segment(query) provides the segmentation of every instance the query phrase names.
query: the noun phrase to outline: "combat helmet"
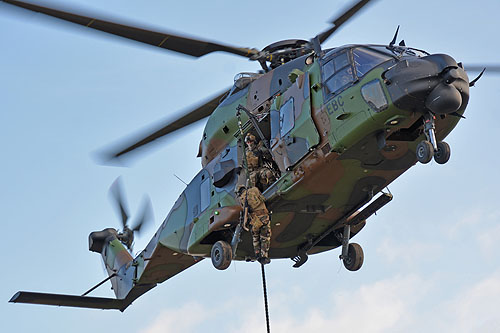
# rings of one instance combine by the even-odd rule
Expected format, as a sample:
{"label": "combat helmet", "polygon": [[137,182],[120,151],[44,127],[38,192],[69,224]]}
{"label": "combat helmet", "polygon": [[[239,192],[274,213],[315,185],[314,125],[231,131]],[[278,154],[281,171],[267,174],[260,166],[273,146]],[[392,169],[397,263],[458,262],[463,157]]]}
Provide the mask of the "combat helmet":
{"label": "combat helmet", "polygon": [[250,142],[254,142],[256,141],[256,137],[252,134],[251,133],[247,133],[246,138],[245,136],[245,141],[246,143]]}

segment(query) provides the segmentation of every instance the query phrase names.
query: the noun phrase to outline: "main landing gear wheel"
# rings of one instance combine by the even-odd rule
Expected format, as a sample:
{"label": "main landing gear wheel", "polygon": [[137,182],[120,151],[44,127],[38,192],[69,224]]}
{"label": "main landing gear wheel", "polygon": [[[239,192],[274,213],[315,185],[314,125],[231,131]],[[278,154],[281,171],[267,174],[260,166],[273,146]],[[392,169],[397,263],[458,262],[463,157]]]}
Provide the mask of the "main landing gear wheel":
{"label": "main landing gear wheel", "polygon": [[439,164],[445,164],[449,159],[451,155],[451,150],[449,145],[445,142],[438,142],[437,145],[437,150],[434,155],[434,160]]}
{"label": "main landing gear wheel", "polygon": [[350,243],[348,246],[347,256],[343,258],[342,258],[345,268],[350,271],[356,271],[360,269],[363,263],[364,259],[364,254],[362,249],[360,245],[356,243]]}
{"label": "main landing gear wheel", "polygon": [[215,268],[219,270],[224,270],[229,267],[232,260],[232,249],[230,245],[226,242],[221,240],[216,242],[213,246],[211,252],[211,257],[212,263]]}
{"label": "main landing gear wheel", "polygon": [[433,146],[430,141],[424,140],[417,145],[416,152],[417,160],[423,164],[427,164],[431,161],[434,154],[434,150]]}

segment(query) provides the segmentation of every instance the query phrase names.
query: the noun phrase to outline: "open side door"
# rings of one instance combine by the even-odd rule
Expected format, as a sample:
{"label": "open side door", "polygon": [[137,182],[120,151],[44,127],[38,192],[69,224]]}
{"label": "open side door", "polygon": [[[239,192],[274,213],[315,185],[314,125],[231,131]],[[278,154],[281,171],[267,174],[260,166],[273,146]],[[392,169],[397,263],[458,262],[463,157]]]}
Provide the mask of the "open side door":
{"label": "open side door", "polygon": [[294,165],[309,152],[311,148],[317,145],[320,141],[320,137],[312,118],[311,112],[310,85],[309,75],[306,73],[298,75],[294,83],[282,94],[275,97],[271,106],[270,115],[271,113],[271,146],[273,157],[281,170],[286,170]]}

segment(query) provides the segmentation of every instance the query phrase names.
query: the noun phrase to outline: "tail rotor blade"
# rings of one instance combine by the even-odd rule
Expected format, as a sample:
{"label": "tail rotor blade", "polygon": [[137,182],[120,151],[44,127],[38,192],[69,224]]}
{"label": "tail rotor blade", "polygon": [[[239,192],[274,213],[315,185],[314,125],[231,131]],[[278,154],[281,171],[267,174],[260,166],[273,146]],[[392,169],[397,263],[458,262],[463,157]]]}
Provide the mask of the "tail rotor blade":
{"label": "tail rotor blade", "polygon": [[132,231],[140,233],[142,229],[143,230],[144,230],[144,226],[148,227],[152,222],[153,224],[154,217],[152,205],[150,198],[148,196],[144,196],[140,211],[138,215],[137,223],[135,225],[132,229]]}
{"label": "tail rotor blade", "polygon": [[127,226],[127,222],[129,218],[128,208],[125,202],[124,195],[121,182],[121,177],[118,177],[113,183],[110,188],[109,192],[111,200],[117,210],[122,223],[122,227],[124,230]]}

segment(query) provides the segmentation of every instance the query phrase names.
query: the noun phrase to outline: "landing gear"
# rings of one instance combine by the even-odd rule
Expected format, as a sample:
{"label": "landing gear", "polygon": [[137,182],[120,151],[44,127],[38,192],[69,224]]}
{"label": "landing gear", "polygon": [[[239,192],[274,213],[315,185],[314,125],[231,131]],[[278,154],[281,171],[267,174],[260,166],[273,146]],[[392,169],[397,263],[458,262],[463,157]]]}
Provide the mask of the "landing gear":
{"label": "landing gear", "polygon": [[417,146],[416,152],[417,158],[420,163],[425,164],[429,163],[431,161],[434,154],[434,149],[432,145],[429,141],[423,140]]}
{"label": "landing gear", "polygon": [[449,145],[445,142],[438,142],[437,147],[437,151],[435,152],[434,157],[435,161],[439,164],[445,164],[449,159],[451,154],[451,150]]}
{"label": "landing gear", "polygon": [[348,247],[348,251],[347,256],[343,259],[343,263],[346,269],[350,271],[356,271],[360,269],[363,263],[364,258],[364,254],[362,249],[360,245],[356,243],[350,243]]}
{"label": "landing gear", "polygon": [[427,140],[421,141],[417,146],[416,153],[418,161],[424,164],[429,163],[434,156],[434,160],[439,164],[443,164],[447,162],[450,158],[451,152],[449,145],[445,142],[437,142],[435,134],[435,123],[434,121],[435,117],[429,113],[424,116],[424,132],[426,136]]}
{"label": "landing gear", "polygon": [[220,240],[215,243],[212,248],[211,253],[211,257],[212,263],[216,269],[220,270],[224,270],[229,267],[232,260],[232,248],[227,242]]}
{"label": "landing gear", "polygon": [[356,243],[349,243],[350,233],[350,225],[345,225],[342,237],[342,253],[340,257],[346,269],[350,271],[356,271],[360,269],[363,263],[364,259],[364,254],[362,249],[360,245]]}

